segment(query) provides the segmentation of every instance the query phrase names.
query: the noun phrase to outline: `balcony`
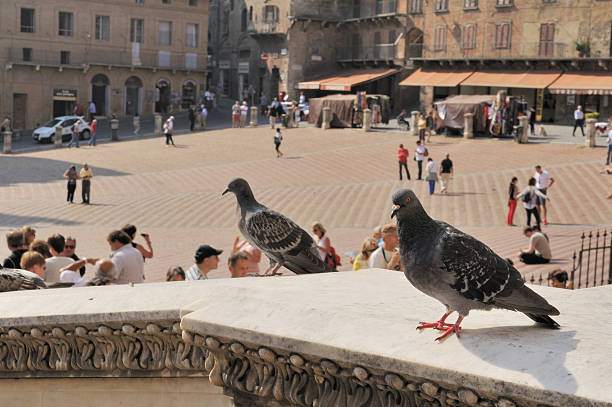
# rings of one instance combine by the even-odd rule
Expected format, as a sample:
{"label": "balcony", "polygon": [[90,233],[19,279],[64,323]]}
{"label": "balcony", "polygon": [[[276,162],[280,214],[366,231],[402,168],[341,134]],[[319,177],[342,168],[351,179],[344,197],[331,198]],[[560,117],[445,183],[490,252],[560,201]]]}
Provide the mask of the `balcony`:
{"label": "balcony", "polygon": [[388,62],[393,61],[396,57],[396,53],[397,47],[393,44],[380,44],[380,45],[361,47],[340,47],[336,49],[336,60],[339,62]]}
{"label": "balcony", "polygon": [[360,6],[346,7],[340,9],[340,16],[345,22],[362,20],[384,18],[394,17],[398,13],[397,8],[397,0],[383,0],[381,1],[362,1]]}
{"label": "balcony", "polygon": [[96,47],[95,49],[69,49],[69,54],[64,54],[59,50],[52,50],[35,48],[31,51],[29,60],[24,60],[24,53],[22,48],[7,48],[7,62],[16,65],[29,65],[39,67],[56,67],[64,69],[85,69],[89,66],[94,65],[112,66],[148,69],[179,70],[202,72],[206,72],[208,60],[206,55],[188,52],[154,51],[138,51],[130,49]]}
{"label": "balcony", "polygon": [[[413,58],[436,59],[469,59],[493,59],[506,60],[511,59],[534,60],[569,59],[578,58],[578,54],[573,43],[551,42],[546,43],[534,42],[523,42],[521,43],[514,43],[507,47],[496,47],[494,43],[487,43],[484,48],[477,43],[472,49],[465,48],[458,44],[447,45],[441,50],[434,50],[432,46],[424,44],[422,45],[416,44],[407,46],[412,51],[409,53]],[[422,56],[419,57],[417,52],[411,52],[422,46]]]}
{"label": "balcony", "polygon": [[284,38],[286,34],[282,29],[279,23],[274,21],[268,21],[256,22],[252,21],[248,23],[247,30],[248,34],[253,37],[261,37],[272,38],[276,37],[280,38]]}

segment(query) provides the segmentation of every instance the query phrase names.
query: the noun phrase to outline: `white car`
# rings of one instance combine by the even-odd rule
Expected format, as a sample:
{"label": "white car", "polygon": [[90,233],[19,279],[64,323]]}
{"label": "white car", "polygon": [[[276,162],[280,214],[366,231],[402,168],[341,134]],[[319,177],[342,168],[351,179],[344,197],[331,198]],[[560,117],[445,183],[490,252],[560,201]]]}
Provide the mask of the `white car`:
{"label": "white car", "polygon": [[62,117],[57,117],[35,130],[32,135],[33,140],[42,143],[46,142],[53,143],[55,139],[56,130],[58,126],[62,126],[62,141],[67,141],[71,139],[74,126],[77,120],[81,120],[78,129],[80,139],[89,139],[91,132],[89,124],[83,116],[60,116]]}

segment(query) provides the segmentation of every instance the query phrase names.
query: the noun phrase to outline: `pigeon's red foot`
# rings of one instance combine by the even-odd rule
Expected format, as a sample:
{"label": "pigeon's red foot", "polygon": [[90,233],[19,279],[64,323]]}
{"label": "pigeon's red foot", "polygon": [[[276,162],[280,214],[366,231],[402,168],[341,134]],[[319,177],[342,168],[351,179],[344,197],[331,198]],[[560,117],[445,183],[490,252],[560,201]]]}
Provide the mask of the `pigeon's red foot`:
{"label": "pigeon's red foot", "polygon": [[437,321],[433,323],[422,322],[421,321],[419,326],[417,326],[416,330],[420,330],[428,328],[432,328],[440,330],[445,330],[448,328],[453,326],[453,324],[446,323],[445,321],[448,316],[454,311],[451,310],[446,313]]}
{"label": "pigeon's red foot", "polygon": [[450,325],[451,326],[444,330],[446,331],[442,335],[437,338],[436,337],[436,341],[440,341],[444,339],[451,334],[454,333],[460,338],[460,334],[461,328],[459,325],[460,321],[453,325],[447,324],[445,325]]}

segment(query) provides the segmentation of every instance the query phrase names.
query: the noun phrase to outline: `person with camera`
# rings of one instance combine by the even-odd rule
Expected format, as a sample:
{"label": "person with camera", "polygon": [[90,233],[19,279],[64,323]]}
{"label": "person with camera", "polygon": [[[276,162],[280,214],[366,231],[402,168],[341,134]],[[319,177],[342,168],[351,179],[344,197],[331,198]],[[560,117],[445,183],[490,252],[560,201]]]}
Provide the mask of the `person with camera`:
{"label": "person with camera", "polygon": [[145,233],[141,233],[141,235],[144,239],[148,248],[146,248],[139,243],[134,242],[136,235],[137,230],[136,226],[129,224],[125,224],[121,230],[129,236],[132,240],[131,244],[133,248],[137,249],[142,255],[143,259],[149,259],[153,258],[153,250],[150,239],[149,235]]}

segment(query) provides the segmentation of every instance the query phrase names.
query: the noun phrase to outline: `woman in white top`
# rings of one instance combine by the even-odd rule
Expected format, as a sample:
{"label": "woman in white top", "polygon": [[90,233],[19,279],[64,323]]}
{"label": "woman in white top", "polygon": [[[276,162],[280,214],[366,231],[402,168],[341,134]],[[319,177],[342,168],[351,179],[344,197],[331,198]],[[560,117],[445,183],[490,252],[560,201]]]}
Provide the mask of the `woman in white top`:
{"label": "woman in white top", "polygon": [[320,222],[315,222],[312,226],[312,230],[316,237],[317,247],[321,260],[325,261],[327,254],[329,254],[331,250],[331,246],[330,239],[326,235],[326,230]]}
{"label": "woman in white top", "polygon": [[425,180],[429,182],[429,194],[433,196],[435,189],[435,184],[438,179],[438,166],[431,157],[427,160],[428,162],[426,168],[426,175]]}
{"label": "woman in white top", "polygon": [[418,141],[417,139],[416,144],[414,159],[417,161],[418,171],[418,175],[417,180],[421,180],[422,178],[422,165],[425,155],[426,149],[419,139]]}
{"label": "woman in white top", "polygon": [[540,228],[540,224],[541,220],[536,207],[537,196],[545,200],[549,200],[549,198],[538,190],[535,186],[536,182],[535,178],[531,177],[528,182],[528,186],[521,192],[516,196],[516,200],[522,198],[524,209],[525,207],[527,222],[527,226],[530,226],[531,218],[531,214],[535,218],[537,227]]}

